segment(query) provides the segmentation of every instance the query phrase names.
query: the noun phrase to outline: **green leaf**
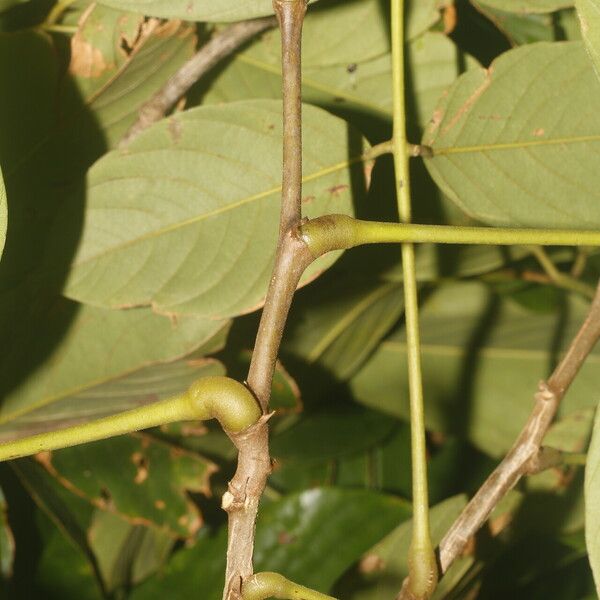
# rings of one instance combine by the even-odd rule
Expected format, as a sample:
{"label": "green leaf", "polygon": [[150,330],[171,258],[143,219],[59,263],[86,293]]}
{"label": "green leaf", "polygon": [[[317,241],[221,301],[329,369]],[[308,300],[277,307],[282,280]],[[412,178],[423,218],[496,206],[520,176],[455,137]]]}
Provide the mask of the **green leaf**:
{"label": "green leaf", "polygon": [[[78,238],[85,201],[82,181],[88,166],[106,151],[107,144],[114,145],[136,117],[140,107],[193,52],[195,43],[193,28],[179,24],[156,25],[152,28],[139,16],[102,9],[105,13],[100,19],[100,9],[92,7],[82,24],[70,63],[61,37],[54,38],[30,30],[13,34],[0,34],[0,86],[5,92],[0,99],[0,125],[4,134],[0,149],[0,158],[7,195],[11,200],[11,225],[1,266],[4,289],[21,285],[24,278],[41,280],[36,283],[46,288],[61,289],[65,266],[70,260]],[[86,72],[82,56],[95,57],[105,68],[99,73],[89,64]],[[107,44],[101,43],[97,30],[107,31],[122,21]],[[16,60],[28,77],[23,79],[14,67]],[[62,217],[71,211],[74,216],[68,223]],[[37,298],[40,290],[26,290]],[[68,210],[65,206],[65,197],[72,203]],[[48,237],[53,237],[53,245],[48,246]]]}
{"label": "green leaf", "polygon": [[600,78],[600,2],[597,0],[575,0],[575,3],[580,23],[582,35],[587,49],[592,60],[596,73]]}
{"label": "green leaf", "polygon": [[184,359],[167,363],[160,363],[138,369],[131,373],[111,379],[99,385],[94,385],[76,393],[67,395],[47,405],[36,408],[17,417],[0,426],[0,440],[14,439],[48,431],[52,431],[123,412],[142,405],[152,403],[180,393],[189,387],[193,381],[201,377],[226,374],[223,365],[214,359],[192,358],[193,355]]}
{"label": "green leaf", "polygon": [[543,41],[576,40],[582,39],[576,15],[573,9],[562,10],[555,13],[522,13],[508,12],[473,2],[475,6],[495,24],[507,37],[513,45],[519,45]]}
{"label": "green leaf", "polygon": [[43,467],[31,458],[26,458],[11,462],[11,465],[21,482],[32,497],[38,507],[43,511],[59,530],[60,534],[55,530],[49,535],[48,552],[54,547],[66,547],[69,551],[59,554],[66,554],[68,564],[77,565],[78,575],[72,578],[55,578],[51,568],[46,569],[44,563],[56,564],[56,560],[48,553],[42,560],[42,579],[48,579],[50,584],[61,586],[82,585],[87,591],[85,597],[96,598],[99,594],[98,584],[102,585],[98,565],[87,536],[87,530],[91,522],[93,507],[61,486],[45,471]]}
{"label": "green leaf", "polygon": [[[262,509],[258,522],[254,557],[257,571],[276,571],[311,588],[323,591],[329,590],[335,581],[370,547],[400,522],[409,518],[411,514],[409,503],[379,493],[363,490],[342,490],[334,488],[317,488],[289,496]],[[338,542],[340,531],[349,532],[342,545]]]}
{"label": "green leaf", "polygon": [[8,520],[8,516],[7,512],[8,508],[4,494],[0,487],[0,578],[5,580],[11,577],[13,570],[13,564],[15,556],[15,540]]}
{"label": "green leaf", "polygon": [[41,523],[43,531],[43,550],[40,557],[35,578],[37,597],[50,599],[61,598],[76,598],[80,600],[103,600],[107,597],[102,593],[95,579],[93,570],[83,554],[64,537],[59,530],[40,515],[38,519]]}
{"label": "green leaf", "polygon": [[[362,585],[351,585],[343,597],[352,600],[388,600],[396,595],[402,586],[402,582],[408,574],[408,558],[412,527],[412,519],[400,525],[370,550],[363,559],[362,563],[368,572],[368,565],[373,565],[370,575],[363,575]],[[431,508],[430,516],[431,533],[433,544],[437,545],[447,530],[466,504],[466,498],[462,496],[455,496]],[[362,586],[368,586],[365,590],[359,591]]]}
{"label": "green leaf", "polygon": [[[124,12],[93,3],[79,17],[76,34],[71,38],[69,73],[83,101],[94,114],[98,124],[102,129],[109,147],[115,147],[138,116],[140,108],[194,52],[196,43],[195,29],[188,24],[177,21],[160,22],[156,20],[147,20],[138,12]],[[79,130],[78,139],[83,134]]]}
{"label": "green leaf", "polygon": [[0,0],[0,12],[2,12],[19,4],[22,4],[30,0]]}
{"label": "green leaf", "polygon": [[161,531],[138,524],[134,524],[126,521],[119,516],[110,512],[97,510],[94,515],[88,534],[93,549],[108,593],[121,589],[125,589],[138,583],[157,570],[166,560],[174,542],[173,538]]}
{"label": "green leaf", "polygon": [[[151,304],[157,311],[169,314],[191,313],[216,319],[253,310],[263,303],[272,266],[279,216],[281,145],[281,106],[279,102],[252,101],[217,107],[202,107],[181,113],[153,126],[124,150],[111,152],[89,170],[87,209],[82,239],[67,285],[66,294],[84,302],[116,308]],[[352,185],[353,163],[359,162],[363,144],[360,135],[343,121],[307,105],[304,110],[304,213],[311,217],[330,212],[352,213],[353,194],[361,194]],[[312,279],[335,260],[335,256],[311,265],[303,281]],[[348,157],[348,137],[357,149]]]}
{"label": "green leaf", "polygon": [[403,313],[402,287],[394,283],[363,281],[351,276],[333,272],[300,294],[295,302],[282,347],[282,352],[291,354],[311,364],[316,363],[342,380],[351,376],[370,354]]}
{"label": "green leaf", "polygon": [[[187,0],[101,0],[101,4],[124,10],[136,11],[149,16],[164,18],[211,22],[228,22],[239,21],[273,14],[272,0],[241,0],[232,3],[231,0],[196,0],[191,3]],[[317,0],[307,0],[311,3]]]}
{"label": "green leaf", "polygon": [[[143,434],[133,434],[93,443],[74,448],[68,448],[45,455],[40,459],[48,471],[63,485],[102,509],[112,511],[133,523],[143,523],[155,526],[169,535],[186,538],[193,537],[203,522],[196,506],[187,496],[185,490],[207,494],[209,489],[209,478],[216,468],[210,462],[194,454],[182,450]],[[119,470],[113,467],[119,463]]]}
{"label": "green leaf", "polygon": [[[556,313],[533,313],[512,302],[492,294],[479,282],[444,285],[427,299],[421,313],[421,334],[426,417],[427,427],[435,431],[452,432],[468,438],[478,447],[495,456],[504,453],[512,444],[528,417],[539,380],[547,377],[559,343],[564,348],[570,341],[583,321],[587,311],[586,303],[572,297],[564,310]],[[369,406],[408,419],[406,356],[406,341],[402,330],[382,343],[374,355],[352,380],[351,386],[357,400]],[[600,359],[600,349],[596,349],[589,357],[565,398],[562,408],[564,414],[593,405],[596,397],[595,391],[600,384],[597,364]]]}
{"label": "green leaf", "polygon": [[498,9],[510,12],[525,13],[543,13],[552,12],[573,5],[574,0],[478,0],[479,3]]}
{"label": "green leaf", "polygon": [[[49,358],[38,367],[34,377],[24,378],[16,387],[6,390],[0,413],[1,435],[5,439],[38,429],[46,421],[54,428],[63,420],[87,418],[98,413],[93,393],[83,400],[90,389],[150,365],[168,361],[187,355],[218,332],[226,324],[187,316],[174,322],[147,309],[135,309],[124,311],[113,311],[85,306],[81,307],[70,301],[62,299],[49,306],[47,313],[51,315],[35,333],[35,337],[23,349],[24,356],[14,348],[15,354],[4,358],[1,371],[5,382],[14,380],[15,375],[29,370],[40,353],[45,353],[47,341],[62,336]],[[22,417],[14,426],[9,422]],[[30,420],[24,417],[35,411]],[[115,407],[120,405],[118,397]]]}
{"label": "green leaf", "polygon": [[597,590],[600,595],[600,410],[597,410],[592,438],[588,452],[585,476],[585,520],[586,544]]}
{"label": "green leaf", "polygon": [[[124,10],[139,12],[151,16],[192,21],[219,22],[233,22],[273,14],[272,0],[241,0],[232,4],[229,0],[197,0],[191,4],[186,0],[100,0],[101,4]],[[322,10],[317,7],[309,9],[306,19],[308,23],[315,13],[327,13],[331,22],[348,33],[348,43],[352,40],[360,46],[366,48],[370,46],[369,40],[363,36],[364,21],[376,18],[383,23],[385,16],[380,9],[376,0],[340,0],[326,3]],[[411,38],[431,27],[439,18],[438,0],[413,0],[409,3],[408,16],[408,34]],[[358,37],[351,35],[352,29],[345,29],[352,18],[355,18],[355,29],[360,27],[361,33]],[[325,45],[326,52],[330,52],[326,40],[330,34],[330,29],[323,33],[320,43]],[[306,37],[304,44],[309,56],[311,52],[311,37]],[[373,45],[369,51],[374,51],[377,46]],[[317,0],[308,0],[311,4]]]}
{"label": "green leaf", "polygon": [[[461,77],[438,106],[424,137],[424,143],[433,147],[435,156],[426,160],[427,167],[441,189],[468,214],[489,224],[552,227],[594,228],[600,224],[600,193],[589,177],[595,170],[595,154],[600,144],[600,87],[581,42],[555,44],[533,44],[507,52],[494,62],[489,70],[473,69]],[[543,71],[544,78],[536,76]]]}
{"label": "green leaf", "polygon": [[[258,520],[255,551],[255,571],[276,571],[311,588],[323,590],[329,589],[336,579],[371,546],[385,535],[399,522],[409,518],[411,510],[407,503],[379,493],[360,490],[351,491],[332,488],[317,488],[298,494],[293,494],[262,507]],[[226,529],[222,528],[215,536],[202,535],[194,547],[177,552],[163,571],[136,589],[131,596],[132,600],[156,600],[167,597],[171,600],[186,600],[193,596],[207,600],[216,600],[221,597],[225,565]],[[339,531],[350,532],[343,544],[339,543]]]}
{"label": "green leaf", "polygon": [[327,409],[302,417],[299,421],[284,431],[273,436],[271,447],[272,454],[277,458],[316,461],[348,455],[374,446],[381,442],[391,434],[395,425],[395,420],[375,411],[366,410],[346,405]]}
{"label": "green leaf", "polygon": [[[336,27],[331,32],[331,22],[326,11],[316,11],[313,20],[307,20],[305,35],[311,35],[312,30],[320,32],[325,28],[330,32],[320,43],[328,42],[329,52],[314,56],[312,64],[303,64],[303,97],[305,102],[325,107],[337,112],[342,111],[360,115],[369,115],[390,120],[392,111],[391,76],[391,55],[387,52],[374,57],[365,52],[363,56],[354,50],[344,29]],[[281,94],[281,75],[278,33],[274,31],[265,34],[247,49],[237,54],[209,85],[203,96],[204,103],[218,103],[257,97],[279,98]],[[449,38],[439,33],[426,33],[410,41],[408,55],[411,91],[414,102],[410,117],[410,122],[417,121],[421,128],[426,125],[441,94],[456,79],[463,56]],[[362,24],[361,36],[377,39],[380,34],[377,19],[370,19]],[[466,67],[472,67],[476,62],[467,56]],[[387,32],[385,39],[378,43],[382,46],[387,39]]]}
{"label": "green leaf", "polygon": [[7,203],[6,192],[3,179],[1,169],[0,171],[0,256],[1,258],[4,247],[6,237],[7,225]]}
{"label": "green leaf", "polygon": [[176,552],[161,571],[133,590],[128,600],[162,600],[166,598],[170,600],[188,600],[195,597],[204,600],[218,600],[222,597],[225,572],[225,557],[227,546],[227,529],[223,527],[213,534],[206,528],[201,531],[194,546]]}
{"label": "green leaf", "polygon": [[[73,548],[67,552],[68,564],[78,565],[78,577],[55,578],[56,585],[83,585],[94,598],[97,591],[93,582],[94,576],[106,592],[110,592],[137,583],[155,571],[164,561],[175,540],[167,533],[152,527],[145,527],[138,522],[132,523],[122,518],[117,514],[98,509],[80,496],[74,488],[65,487],[57,478],[52,476],[38,463],[30,458],[11,463],[19,478],[43,512],[53,521],[61,535],[50,535],[47,541],[49,547],[61,546],[62,542],[55,538],[67,539]],[[44,557],[44,562],[52,563],[52,557]],[[45,565],[41,571],[47,571]],[[79,552],[72,552],[75,547]],[[44,578],[51,574],[46,573]]]}

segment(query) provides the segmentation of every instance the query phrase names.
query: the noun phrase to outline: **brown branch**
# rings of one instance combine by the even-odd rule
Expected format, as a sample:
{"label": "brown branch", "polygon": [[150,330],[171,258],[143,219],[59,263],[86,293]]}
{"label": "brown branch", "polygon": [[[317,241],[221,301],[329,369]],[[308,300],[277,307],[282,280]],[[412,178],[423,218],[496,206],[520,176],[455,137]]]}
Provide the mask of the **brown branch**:
{"label": "brown branch", "polygon": [[253,574],[252,560],[254,545],[255,525],[259,504],[271,467],[268,443],[268,407],[275,364],[288,312],[301,275],[314,258],[298,234],[297,228],[301,220],[302,151],[300,94],[301,86],[300,46],[302,25],[306,8],[306,0],[274,0],[273,5],[281,27],[283,75],[283,176],[280,227],[275,262],[260,322],[247,380],[248,386],[256,396],[265,414],[261,421],[242,435],[231,436],[238,450],[238,464],[236,472],[223,498],[223,507],[228,513],[228,538],[227,561],[223,600],[241,600],[241,582]]}
{"label": "brown branch", "polygon": [[446,572],[456,558],[461,555],[467,543],[487,519],[490,513],[509,490],[513,488],[522,476],[535,471],[542,441],[553,420],[562,399],[589,354],[600,337],[600,285],[599,283],[587,317],[571,344],[567,352],[548,380],[540,383],[536,394],[534,407],[527,422],[510,451],[471,500],[441,541],[439,548],[439,565],[442,574]]}
{"label": "brown branch", "polygon": [[208,42],[171,77],[160,90],[153,95],[140,109],[138,119],[129,129],[120,143],[120,147],[126,146],[145,129],[162,118],[191,87],[204,75],[220,62],[257,34],[275,26],[277,22],[273,17],[240,22],[230,26],[216,35]]}
{"label": "brown branch", "polygon": [[301,218],[302,154],[301,131],[301,44],[302,27],[307,4],[305,0],[272,0],[280,26],[282,38],[283,113],[284,130],[283,135],[283,190],[280,225],[280,233],[286,232],[299,223]]}

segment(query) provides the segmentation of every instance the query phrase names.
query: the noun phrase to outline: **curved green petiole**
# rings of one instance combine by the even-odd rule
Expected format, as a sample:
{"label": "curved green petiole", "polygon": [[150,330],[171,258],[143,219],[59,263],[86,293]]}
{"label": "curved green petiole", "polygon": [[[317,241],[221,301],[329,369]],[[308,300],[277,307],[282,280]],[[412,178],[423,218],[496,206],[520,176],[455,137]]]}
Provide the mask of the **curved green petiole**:
{"label": "curved green petiole", "polygon": [[245,580],[242,585],[242,600],[266,600],[270,598],[275,598],[279,600],[336,600],[335,598],[310,589],[290,581],[280,574],[272,572],[264,572],[255,574]]}
{"label": "curved green petiole", "polygon": [[600,231],[488,227],[461,227],[438,225],[425,225],[358,220],[342,214],[322,216],[304,223],[300,228],[300,235],[316,258],[332,250],[346,249],[367,244],[392,243],[425,243],[499,245],[579,246],[600,247]]}
{"label": "curved green petiole", "polygon": [[0,444],[0,462],[47,451],[77,445],[179,421],[217,419],[225,430],[232,433],[239,433],[257,422],[261,416],[261,410],[253,394],[243,384],[222,375],[202,378],[193,383],[187,391],[180,395],[101,419],[59,430],[40,434]]}

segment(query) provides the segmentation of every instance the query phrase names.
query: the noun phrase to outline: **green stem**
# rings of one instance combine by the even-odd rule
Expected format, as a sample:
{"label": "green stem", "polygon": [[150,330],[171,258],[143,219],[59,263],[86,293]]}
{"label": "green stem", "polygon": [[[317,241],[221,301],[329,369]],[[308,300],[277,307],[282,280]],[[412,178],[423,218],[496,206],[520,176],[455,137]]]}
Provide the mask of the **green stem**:
{"label": "green stem", "polygon": [[309,221],[301,226],[301,236],[315,257],[333,250],[346,249],[365,244],[394,243],[408,243],[472,244],[491,245],[531,245],[550,246],[559,245],[600,247],[600,231],[556,230],[484,227],[462,227],[435,225],[404,224],[357,220],[345,215],[328,215]]}
{"label": "green stem", "polygon": [[335,598],[297,584],[288,580],[280,574],[271,572],[262,572],[251,576],[244,581],[242,587],[242,600],[266,600],[270,598],[275,598],[281,600],[336,600]]}
{"label": "green stem", "polygon": [[[416,278],[414,244],[405,241],[401,244],[404,279],[404,290],[410,410],[413,508],[413,526],[409,557],[408,592],[418,599],[428,599],[435,589],[437,581],[437,566],[430,534],[426,447],[419,328],[418,297]],[[405,77],[404,70],[404,0],[391,0],[392,40],[393,106],[393,130],[395,177],[399,217],[405,223],[411,223],[411,204],[408,143],[406,137]]]}
{"label": "green stem", "polygon": [[593,299],[595,295],[595,289],[588,285],[569,275],[558,270],[556,266],[542,247],[538,246],[531,246],[530,250],[542,267],[547,275],[556,286],[582,294],[589,299]]}
{"label": "green stem", "polygon": [[46,28],[55,25],[67,8],[76,2],[78,0],[58,0],[51,10],[47,16],[45,21],[43,25],[45,29]]}
{"label": "green stem", "polygon": [[77,31],[77,27],[72,26],[56,25],[43,25],[42,28],[44,31],[52,33],[61,33],[70,35],[74,35]]}
{"label": "green stem", "polygon": [[235,433],[242,431],[257,422],[261,415],[260,407],[251,392],[242,384],[229,378],[216,376],[198,379],[184,394],[94,421],[55,431],[40,434],[0,444],[0,462],[38,453],[95,441],[178,421],[218,419],[225,430]]}

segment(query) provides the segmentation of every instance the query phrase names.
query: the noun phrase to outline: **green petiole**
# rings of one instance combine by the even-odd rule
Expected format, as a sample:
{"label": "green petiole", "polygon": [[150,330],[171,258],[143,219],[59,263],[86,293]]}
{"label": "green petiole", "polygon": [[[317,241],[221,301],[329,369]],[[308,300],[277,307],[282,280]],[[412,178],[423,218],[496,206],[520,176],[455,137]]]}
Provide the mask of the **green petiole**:
{"label": "green petiole", "polygon": [[346,249],[367,244],[392,243],[428,243],[453,244],[510,245],[569,246],[600,247],[600,231],[536,229],[528,228],[474,227],[461,227],[438,225],[426,225],[365,221],[352,218],[346,215],[327,215],[304,223],[300,228],[300,235],[316,258],[332,250]]}
{"label": "green petiole", "polygon": [[238,433],[246,429],[258,421],[261,415],[260,407],[251,392],[242,384],[228,377],[216,376],[202,378],[193,383],[187,391],[180,395],[91,422],[28,437],[0,444],[0,461],[10,460],[44,451],[54,450],[99,440],[173,422],[192,420],[205,420],[216,418],[227,432]]}
{"label": "green petiole", "polygon": [[[427,468],[423,392],[421,366],[418,298],[414,246],[410,240],[402,240],[401,252],[404,277],[404,296],[406,331],[408,346],[408,371],[411,435],[412,480],[413,494],[413,529],[409,555],[408,591],[416,600],[429,599],[437,584],[437,566],[430,534]],[[404,0],[391,0],[392,75],[393,79],[393,151],[399,219],[408,227],[411,220],[411,202],[408,143],[406,132],[404,32]]]}
{"label": "green petiole", "polygon": [[262,572],[251,576],[244,581],[242,587],[242,600],[266,600],[270,598],[275,598],[279,600],[336,600],[335,598],[310,589],[290,581],[278,573],[270,572]]}

